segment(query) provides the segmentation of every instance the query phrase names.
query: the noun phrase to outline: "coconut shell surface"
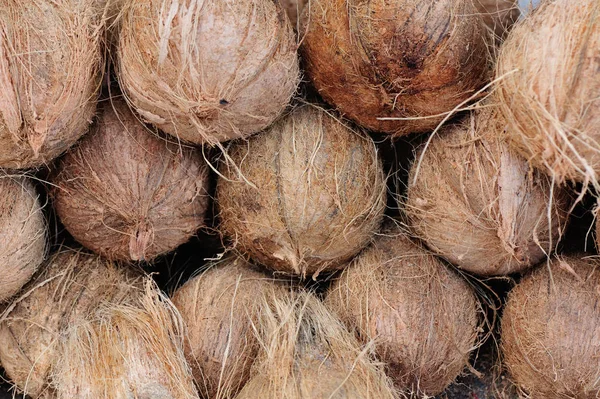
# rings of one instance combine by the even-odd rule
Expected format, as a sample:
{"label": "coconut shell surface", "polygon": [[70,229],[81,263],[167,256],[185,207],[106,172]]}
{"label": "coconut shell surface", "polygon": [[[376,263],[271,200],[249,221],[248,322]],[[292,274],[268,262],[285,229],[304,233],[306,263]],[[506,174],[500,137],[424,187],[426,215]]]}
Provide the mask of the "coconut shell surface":
{"label": "coconut shell surface", "polygon": [[44,259],[46,252],[47,228],[38,195],[32,182],[26,178],[5,176],[0,178],[0,302],[9,298],[15,294],[29,281]]}
{"label": "coconut shell surface", "polygon": [[409,174],[409,184],[405,208],[413,233],[424,241],[431,250],[464,270],[484,276],[503,275],[522,271],[538,263],[554,250],[566,226],[570,201],[568,194],[561,188],[553,188],[551,179],[542,173],[530,169],[526,160],[512,150],[502,139],[506,123],[495,109],[488,108],[473,113],[459,124],[445,128],[431,140],[430,145],[418,154]]}
{"label": "coconut shell surface", "polygon": [[373,245],[361,253],[333,284],[327,294],[325,305],[338,315],[350,330],[355,331],[362,342],[367,343],[374,340],[378,357],[386,366],[387,373],[394,381],[397,387],[412,395],[434,395],[440,393],[461,373],[468,363],[470,352],[477,346],[478,316],[478,305],[474,294],[466,281],[452,271],[437,258],[409,240],[404,234],[390,229],[385,235],[378,238]]}
{"label": "coconut shell surface", "polygon": [[528,275],[510,292],[502,320],[502,347],[505,364],[513,379],[525,395],[532,398],[594,398],[600,395],[600,328],[600,275],[598,262],[589,258],[570,256],[554,259],[548,264],[544,264]]}
{"label": "coconut shell surface", "polygon": [[258,334],[264,344],[253,370],[253,376],[235,399],[359,399],[368,398],[393,399],[398,397],[397,393],[379,365],[372,360],[368,349],[362,348],[354,336],[347,331],[339,320],[325,308],[319,299],[309,293],[294,293],[262,308]]}
{"label": "coconut shell surface", "polygon": [[[488,67],[487,35],[482,20],[472,2],[461,0],[400,0],[368,2],[356,0],[312,0],[309,11],[303,16],[302,53],[308,75],[319,92],[327,102],[336,106],[344,115],[367,128],[399,135],[432,130],[459,104],[468,100],[486,82]],[[380,120],[379,118],[399,118],[404,120]]]}
{"label": "coconut shell surface", "polygon": [[519,3],[518,0],[473,0],[474,3],[477,9],[482,16],[487,27],[494,35],[498,39],[504,38],[518,19],[520,15]]}
{"label": "coconut shell surface", "polygon": [[133,115],[124,101],[114,100],[103,104],[98,120],[86,138],[63,158],[52,181],[56,187],[53,191],[54,205],[61,220],[73,237],[88,248],[108,258],[127,261],[150,260],[174,249],[188,240],[203,225],[208,203],[207,187],[208,183],[208,169],[199,151],[172,144],[154,134]]}
{"label": "coconut shell surface", "polygon": [[295,34],[279,3],[271,0],[221,0],[174,2],[166,0],[127,0],[122,18],[118,54],[118,77],[128,99],[143,118],[166,132],[183,140],[199,144],[205,143],[214,145],[219,142],[250,135],[268,126],[284,110],[296,89],[299,73]]}
{"label": "coconut shell surface", "polygon": [[63,0],[51,1],[29,0],[6,0],[0,6],[0,87],[0,167],[15,169],[41,166],[55,158],[76,142],[87,130],[95,111],[103,66],[101,43],[104,30],[101,14],[101,5],[95,0]]}
{"label": "coconut shell surface", "polygon": [[600,165],[600,76],[600,3],[596,0],[571,1],[567,0],[544,1],[536,10],[515,27],[502,46],[496,69],[496,77],[501,79],[497,86],[497,95],[504,115],[509,124],[508,134],[512,146],[536,167],[541,169],[561,182],[567,180],[597,184]]}
{"label": "coconut shell surface", "polygon": [[311,106],[299,108],[264,132],[245,142],[234,144],[228,150],[230,161],[221,164],[220,171],[223,176],[217,183],[217,200],[220,209],[221,231],[251,257],[274,270],[302,276],[313,275],[338,269],[367,244],[381,223],[385,204],[385,181],[374,143],[366,136],[353,131],[325,112]]}
{"label": "coconut shell surface", "polygon": [[260,344],[253,331],[258,320],[261,305],[285,294],[286,288],[279,282],[258,271],[243,259],[236,256],[229,256],[223,260],[213,264],[203,273],[193,278],[176,291],[173,297],[173,302],[181,314],[187,330],[185,354],[194,376],[199,392],[203,398],[216,399],[232,398],[244,385],[250,376],[250,369],[258,353]]}

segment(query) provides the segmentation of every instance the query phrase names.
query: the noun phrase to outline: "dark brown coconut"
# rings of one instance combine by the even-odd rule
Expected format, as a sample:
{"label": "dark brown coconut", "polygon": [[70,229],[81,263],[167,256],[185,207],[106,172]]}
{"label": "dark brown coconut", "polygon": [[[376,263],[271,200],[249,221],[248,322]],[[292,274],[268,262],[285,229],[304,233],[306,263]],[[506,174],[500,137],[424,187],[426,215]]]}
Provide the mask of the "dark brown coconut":
{"label": "dark brown coconut", "polygon": [[46,225],[37,193],[31,181],[25,178],[19,177],[0,176],[0,303],[18,292],[24,284],[29,281],[44,259],[46,247]]}
{"label": "dark brown coconut", "polygon": [[[369,2],[354,0],[311,0],[310,11],[303,19],[306,33],[302,42],[302,51],[307,73],[324,99],[335,106],[346,116],[371,129],[399,135],[430,130],[437,126],[449,112],[472,96],[486,82],[488,66],[485,27],[472,2],[461,0],[400,0]],[[409,118],[405,120],[378,120],[382,118]]]}
{"label": "dark brown coconut", "polygon": [[101,43],[104,29],[99,2],[95,0],[63,0],[49,1],[27,0],[6,0],[0,7],[0,113],[0,168],[27,168],[43,165],[59,155],[72,145],[86,132],[95,111],[103,66]]}
{"label": "dark brown coconut", "polygon": [[302,106],[264,132],[245,142],[233,144],[228,151],[231,161],[221,165],[222,176],[217,185],[217,200],[220,208],[221,228],[242,250],[263,264],[277,271],[305,276],[338,269],[366,245],[380,225],[385,205],[385,181],[374,143],[366,136],[353,131],[333,117],[315,107]]}
{"label": "dark brown coconut", "polygon": [[150,260],[161,254],[168,252],[185,242],[203,225],[208,202],[206,190],[208,183],[208,170],[199,152],[170,143],[155,135],[132,114],[125,102],[116,100],[103,104],[97,121],[90,133],[81,143],[64,157],[52,182],[57,187],[53,190],[54,204],[58,214],[68,231],[83,245],[110,259],[116,259],[129,261]]}
{"label": "dark brown coconut", "polygon": [[253,331],[256,326],[260,312],[260,306],[271,301],[276,297],[284,295],[286,290],[283,285],[256,270],[242,258],[231,256],[212,265],[203,273],[193,278],[175,292],[173,302],[181,314],[187,329],[185,355],[193,371],[194,378],[202,397],[212,399],[232,398],[244,385],[249,377],[251,367],[257,355],[260,345]]}
{"label": "dark brown coconut", "polygon": [[325,308],[319,299],[308,293],[300,293],[281,298],[270,304],[263,305],[260,321],[257,327],[259,337],[263,344],[260,355],[253,369],[253,377],[235,399],[361,399],[368,398],[393,399],[398,397],[382,368],[371,359],[368,349],[362,349],[354,336],[347,331],[339,320]]}
{"label": "dark brown coconut", "polygon": [[597,261],[574,256],[555,259],[548,265],[544,264],[527,276],[510,292],[502,320],[502,347],[505,366],[526,397],[552,399],[565,398],[597,398],[600,394],[600,269]]}
{"label": "dark brown coconut", "polygon": [[511,32],[502,47],[496,69],[498,82],[497,93],[502,111],[509,124],[508,134],[512,145],[517,150],[536,167],[541,168],[560,182],[567,180],[598,184],[600,168],[600,75],[598,71],[600,65],[600,2],[593,0],[572,1],[568,0],[544,1],[538,8]]}
{"label": "dark brown coconut", "polygon": [[134,107],[144,119],[170,134],[188,142],[215,144],[219,142],[250,135],[268,126],[284,110],[297,86],[299,71],[294,33],[284,11],[275,0],[223,0],[219,1],[174,3],[166,0],[127,0],[122,20],[118,54],[118,73],[121,85]]}
{"label": "dark brown coconut", "polygon": [[520,10],[518,4],[518,0],[473,0],[477,9],[481,14],[487,27],[494,35],[498,39],[504,38],[514,24],[518,19],[520,15]]}
{"label": "dark brown coconut", "polygon": [[377,356],[386,364],[387,372],[399,388],[415,395],[434,395],[440,393],[458,376],[468,363],[470,352],[476,347],[478,326],[478,305],[474,294],[468,284],[433,255],[412,242],[402,233],[390,230],[369,248],[362,252],[334,283],[328,292],[325,303],[364,343],[375,340]]}
{"label": "dark brown coconut", "polygon": [[427,244],[429,248],[464,270],[481,275],[503,275],[522,271],[536,264],[554,250],[564,230],[570,204],[568,194],[561,188],[552,188],[552,180],[540,172],[530,170],[526,161],[517,154],[501,139],[506,123],[494,109],[484,109],[472,114],[459,124],[445,128],[433,138],[429,147],[419,153],[411,169],[405,211],[409,218],[412,231]]}

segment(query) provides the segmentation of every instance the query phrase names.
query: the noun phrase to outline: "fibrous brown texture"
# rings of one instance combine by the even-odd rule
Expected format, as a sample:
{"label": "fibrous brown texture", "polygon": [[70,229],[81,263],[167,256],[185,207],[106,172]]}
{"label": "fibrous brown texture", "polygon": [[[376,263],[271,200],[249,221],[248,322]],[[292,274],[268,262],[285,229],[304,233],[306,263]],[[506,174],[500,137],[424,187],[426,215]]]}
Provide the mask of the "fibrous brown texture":
{"label": "fibrous brown texture", "polygon": [[60,219],[75,239],[87,247],[110,259],[129,260],[150,260],[161,254],[168,252],[185,242],[203,225],[208,202],[206,190],[208,183],[208,170],[198,150],[181,147],[166,141],[155,135],[132,114],[125,102],[116,100],[103,104],[97,122],[89,134],[61,160],[57,175],[51,180],[56,187],[53,191],[54,204]]}
{"label": "fibrous brown texture", "polygon": [[502,347],[505,365],[514,380],[526,396],[533,399],[576,398],[597,398],[600,394],[600,274],[597,261],[574,256],[556,258],[529,274],[510,292],[502,320]]}
{"label": "fibrous brown texture", "polygon": [[294,32],[279,3],[271,0],[127,0],[122,21],[118,53],[118,73],[121,84],[129,100],[144,119],[172,135],[189,142],[214,144],[235,138],[248,136],[270,125],[287,105],[297,86],[299,71]]}
{"label": "fibrous brown texture", "polygon": [[0,115],[0,168],[28,168],[42,165],[52,160],[76,142],[86,131],[95,111],[103,66],[101,43],[104,31],[101,6],[96,0],[59,0],[53,1],[31,0],[4,0],[0,6]]}
{"label": "fibrous brown texture", "polygon": [[5,300],[17,293],[23,285],[29,281],[44,259],[46,251],[46,225],[37,193],[31,181],[26,178],[20,177],[0,176],[0,302]]}
{"label": "fibrous brown texture", "polygon": [[375,340],[377,356],[386,364],[387,372],[399,388],[415,395],[434,395],[440,393],[458,376],[468,363],[470,352],[477,346],[478,306],[475,296],[468,284],[433,255],[412,242],[402,233],[390,230],[369,248],[362,252],[334,283],[328,292],[325,303],[364,342]]}
{"label": "fibrous brown texture", "polygon": [[[306,70],[320,94],[348,117],[367,128],[399,135],[430,130],[437,126],[450,111],[473,96],[485,82],[488,71],[488,52],[486,46],[486,32],[480,16],[471,1],[457,0],[394,0],[390,1],[334,0],[311,0],[309,13],[302,18],[306,33],[302,43],[302,53],[306,63]],[[404,120],[378,120],[382,118],[409,118]]]}
{"label": "fibrous brown texture", "polygon": [[542,173],[530,170],[526,160],[512,150],[502,139],[506,123],[494,108],[474,112],[458,125],[447,127],[432,139],[430,145],[418,154],[409,174],[409,184],[405,207],[413,232],[435,252],[461,268],[480,275],[503,275],[521,271],[536,264],[554,250],[565,229],[570,203],[568,195],[564,189],[553,186],[551,179]]}
{"label": "fibrous brown texture", "polygon": [[518,6],[518,0],[473,0],[474,3],[478,10],[481,14],[488,29],[494,34],[497,39],[502,39],[509,31],[513,25],[518,19],[520,15],[520,10]]}
{"label": "fibrous brown texture", "polygon": [[347,331],[339,320],[325,308],[318,298],[309,293],[294,293],[269,304],[263,305],[257,332],[262,344],[260,354],[252,371],[253,377],[235,399],[364,399],[368,398],[393,399],[398,397],[391,383],[385,375],[380,365],[372,360],[368,348],[362,348],[354,336]]}
{"label": "fibrous brown texture", "polygon": [[292,24],[295,28],[299,22],[299,16],[301,15],[304,8],[309,2],[311,0],[279,0],[281,4],[286,12]]}
{"label": "fibrous brown texture", "polygon": [[352,130],[325,112],[311,106],[302,106],[264,132],[245,142],[233,144],[228,151],[230,161],[221,165],[220,171],[224,176],[217,182],[217,201],[220,208],[221,230],[253,258],[274,270],[305,276],[338,269],[368,243],[381,222],[385,205],[385,181],[374,143],[367,137]]}
{"label": "fibrous brown texture", "polygon": [[210,399],[220,399],[231,398],[241,389],[248,379],[251,367],[258,353],[259,343],[253,331],[257,322],[261,305],[285,294],[286,288],[281,284],[256,270],[242,258],[231,256],[219,262],[211,265],[206,271],[189,281],[174,293],[173,302],[179,311],[186,325],[187,333],[185,344],[186,357],[193,371],[194,378],[201,396]]}
{"label": "fibrous brown texture", "polygon": [[593,0],[572,1],[568,0],[556,0],[544,2],[530,15],[515,27],[502,46],[496,69],[497,78],[501,78],[496,91],[504,115],[509,124],[508,134],[512,146],[536,167],[541,168],[560,182],[567,180],[598,184],[598,172],[600,168],[600,73],[600,2]]}

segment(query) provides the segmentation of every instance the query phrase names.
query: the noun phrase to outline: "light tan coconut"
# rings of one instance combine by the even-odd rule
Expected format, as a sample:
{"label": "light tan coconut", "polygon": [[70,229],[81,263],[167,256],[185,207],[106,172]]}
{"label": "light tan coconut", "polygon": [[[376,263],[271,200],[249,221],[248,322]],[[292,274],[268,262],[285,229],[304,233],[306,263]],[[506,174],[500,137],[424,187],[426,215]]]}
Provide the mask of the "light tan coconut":
{"label": "light tan coconut", "polygon": [[368,243],[381,222],[385,205],[385,179],[375,146],[370,138],[351,129],[327,113],[313,106],[301,106],[264,132],[244,142],[234,144],[227,150],[231,161],[222,163],[220,169],[222,175],[217,184],[217,201],[220,209],[221,229],[243,251],[261,263],[277,271],[303,276],[333,271],[340,268]]}
{"label": "light tan coconut", "polygon": [[385,375],[381,366],[373,361],[368,348],[362,348],[354,336],[346,330],[340,321],[326,309],[319,299],[309,293],[292,294],[273,303],[263,305],[260,321],[257,328],[261,343],[261,353],[252,371],[253,377],[235,399],[364,399],[368,398],[393,399],[398,397],[390,381]]}
{"label": "light tan coconut", "polygon": [[474,3],[477,9],[482,16],[487,27],[493,34],[497,40],[503,39],[518,19],[520,15],[519,3],[518,0],[473,0]]}
{"label": "light tan coconut", "polygon": [[555,258],[548,264],[544,264],[528,275],[510,292],[502,318],[502,333],[501,338],[504,363],[516,384],[520,387],[523,397],[551,399],[568,398],[597,398],[600,394],[600,292],[600,265],[597,260],[574,255]]}
{"label": "light tan coconut", "polygon": [[6,308],[0,324],[0,361],[10,379],[20,391],[32,398],[96,398],[118,399],[133,397],[142,399],[159,398],[197,398],[190,371],[184,361],[177,314],[146,277],[94,256],[71,250],[64,250],[51,257],[42,270],[23,290],[21,295]]}
{"label": "light tan coconut", "polygon": [[214,399],[232,398],[244,385],[248,379],[251,367],[259,351],[259,342],[254,333],[262,305],[271,301],[278,297],[285,295],[286,289],[282,284],[262,273],[238,256],[230,256],[220,261],[209,265],[207,270],[193,278],[176,291],[173,297],[173,302],[181,314],[186,326],[185,354],[190,365],[199,391],[203,398]]}
{"label": "light tan coconut", "polygon": [[86,131],[95,111],[103,66],[101,44],[104,33],[104,23],[101,10],[102,5],[96,0],[4,0],[0,6],[0,114],[0,168],[26,168],[39,166],[47,163],[73,145]]}
{"label": "light tan coconut", "polygon": [[418,396],[439,394],[459,375],[468,364],[470,352],[477,347],[479,307],[475,295],[466,281],[451,270],[436,257],[408,239],[405,234],[394,229],[388,230],[370,247],[361,253],[333,284],[327,294],[325,303],[364,343],[374,340],[378,357],[385,365],[388,374],[406,395]]}
{"label": "light tan coconut", "polygon": [[205,143],[213,145],[219,142],[250,135],[270,125],[285,108],[296,89],[299,73],[295,36],[282,8],[276,0],[219,0],[178,2],[170,0],[126,0],[122,21],[118,53],[118,77],[128,99],[143,118],[166,132],[183,140],[199,144]]}
{"label": "light tan coconut", "polygon": [[600,69],[600,3],[596,0],[556,0],[544,2],[511,32],[502,47],[496,69],[496,78],[500,79],[496,90],[502,112],[509,124],[507,132],[512,146],[536,167],[540,168],[560,182],[567,180],[598,184],[600,165]]}
{"label": "light tan coconut", "polygon": [[103,103],[97,122],[86,137],[62,159],[55,176],[51,179],[54,186],[52,193],[57,214],[69,232],[83,245],[108,258],[127,261],[151,260],[174,249],[189,240],[204,223],[208,202],[208,169],[199,151],[170,143],[155,135],[131,113],[126,103],[120,99]]}
{"label": "light tan coconut", "polygon": [[486,108],[471,114],[459,124],[445,128],[431,140],[431,144],[418,154],[410,172],[405,211],[409,218],[412,232],[424,241],[430,249],[462,269],[481,275],[503,275],[522,271],[538,263],[554,250],[565,229],[571,200],[566,191],[552,185],[551,179],[542,173],[530,169],[526,160],[513,151],[502,139],[506,124],[495,108]]}
{"label": "light tan coconut", "polygon": [[30,180],[24,177],[6,176],[0,176],[0,303],[15,294],[29,281],[44,259],[46,251],[47,230],[41,204],[34,186]]}

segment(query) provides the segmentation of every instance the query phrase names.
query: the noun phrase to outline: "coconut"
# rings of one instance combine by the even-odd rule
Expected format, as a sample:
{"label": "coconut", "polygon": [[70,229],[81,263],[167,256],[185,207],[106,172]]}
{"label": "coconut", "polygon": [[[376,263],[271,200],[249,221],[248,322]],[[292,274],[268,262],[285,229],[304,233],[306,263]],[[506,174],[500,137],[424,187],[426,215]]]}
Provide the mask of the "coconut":
{"label": "coconut", "polygon": [[323,98],[359,124],[371,129],[399,135],[430,130],[437,126],[451,111],[474,96],[479,88],[485,84],[489,70],[486,32],[482,20],[472,2],[461,0],[400,0],[369,2],[354,0],[312,0],[309,11],[303,19],[302,51],[307,73]]}
{"label": "coconut", "polygon": [[280,298],[274,304],[262,306],[261,318],[258,327],[258,334],[262,343],[261,352],[252,372],[253,377],[235,399],[360,399],[365,398],[392,399],[398,397],[393,387],[380,366],[372,360],[368,348],[362,349],[354,336],[347,331],[339,320],[326,309],[319,299],[309,293],[299,293]]}
{"label": "coconut", "polygon": [[185,353],[193,372],[194,378],[202,397],[209,398],[232,398],[246,382],[249,376],[250,368],[257,355],[259,344],[252,330],[257,322],[262,301],[271,301],[276,297],[284,295],[285,289],[283,285],[256,270],[253,266],[238,256],[230,256],[220,261],[210,264],[206,271],[190,280],[174,293],[173,302],[178,309],[185,323],[187,330]]}
{"label": "coconut", "polygon": [[566,0],[544,1],[539,7],[512,31],[502,46],[495,72],[499,81],[496,89],[502,112],[509,124],[508,135],[512,146],[535,166],[544,170],[559,182],[570,180],[598,185],[598,173],[600,169],[600,75],[598,71],[600,66],[600,3],[596,0],[570,1]]}
{"label": "coconut", "polygon": [[299,16],[301,15],[304,8],[309,2],[309,0],[279,0],[281,4],[286,12],[292,24],[295,28],[299,22]]}
{"label": "coconut", "polygon": [[108,258],[128,261],[149,260],[174,249],[189,239],[203,225],[208,203],[207,187],[208,183],[208,170],[199,151],[169,143],[155,135],[132,114],[124,101],[115,100],[102,105],[98,121],[86,138],[63,158],[52,181],[56,188],[52,190],[56,210],[62,222],[75,239],[87,247]]}
{"label": "coconut", "polygon": [[[19,390],[33,398],[105,398],[114,399],[134,396],[140,398],[196,398],[191,375],[183,359],[181,341],[176,333],[176,314],[160,296],[154,287],[149,288],[149,280],[136,273],[94,256],[71,250],[64,250],[51,257],[43,269],[23,290],[23,294],[9,305],[0,324],[0,361],[9,377]],[[169,392],[169,395],[144,395],[140,392]]]}
{"label": "coconut", "polygon": [[423,240],[431,250],[463,269],[479,275],[504,275],[522,271],[536,264],[554,250],[565,228],[568,216],[569,198],[565,190],[554,186],[550,178],[540,172],[530,170],[527,161],[514,152],[502,139],[506,123],[498,113],[496,108],[492,106],[471,114],[459,124],[447,127],[432,139],[430,145],[422,150],[411,168],[405,210],[414,234]]}
{"label": "coconut", "polygon": [[2,176],[0,180],[0,239],[1,243],[0,248],[0,303],[18,292],[24,284],[29,281],[44,259],[46,248],[46,225],[38,195],[31,181],[23,177]]}
{"label": "coconut", "polygon": [[27,0],[6,0],[0,8],[0,82],[2,88],[0,96],[0,168],[27,168],[43,165],[59,155],[76,142],[86,131],[95,111],[104,62],[102,58],[101,41],[103,34],[103,24],[98,0],[63,0],[49,1]]}
{"label": "coconut", "polygon": [[503,39],[512,26],[518,19],[520,15],[520,10],[518,6],[518,0],[473,0],[477,9],[481,14],[488,29],[494,34],[497,39]]}
{"label": "coconut", "polygon": [[277,271],[304,276],[308,274],[316,277],[320,272],[336,270],[365,246],[379,227],[385,206],[385,181],[374,143],[366,136],[353,131],[329,114],[312,106],[302,106],[264,132],[244,142],[231,145],[228,149],[229,162],[222,163],[220,170],[222,175],[217,184],[217,201],[220,207],[221,231],[228,236],[246,253],[261,263]]}
{"label": "coconut", "polygon": [[600,395],[600,319],[599,293],[600,279],[599,263],[595,260],[578,256],[567,256],[557,258],[530,273],[510,292],[502,318],[502,347],[505,364],[513,379],[526,397],[551,399],[558,398],[594,398]]}
{"label": "coconut", "polygon": [[452,271],[437,258],[396,230],[389,230],[369,248],[362,252],[334,283],[328,291],[325,303],[364,343],[375,339],[376,351],[381,361],[386,364],[387,372],[399,388],[415,395],[434,395],[440,393],[458,376],[468,363],[470,353],[477,345],[478,319],[478,303],[473,292],[466,281]]}
{"label": "coconut", "polygon": [[267,0],[238,0],[175,2],[167,0],[128,0],[123,11],[118,53],[118,78],[129,100],[144,119],[180,139],[200,144],[205,143],[213,145],[219,142],[250,135],[270,125],[287,105],[298,84],[299,70],[295,36],[285,13],[277,1]]}

